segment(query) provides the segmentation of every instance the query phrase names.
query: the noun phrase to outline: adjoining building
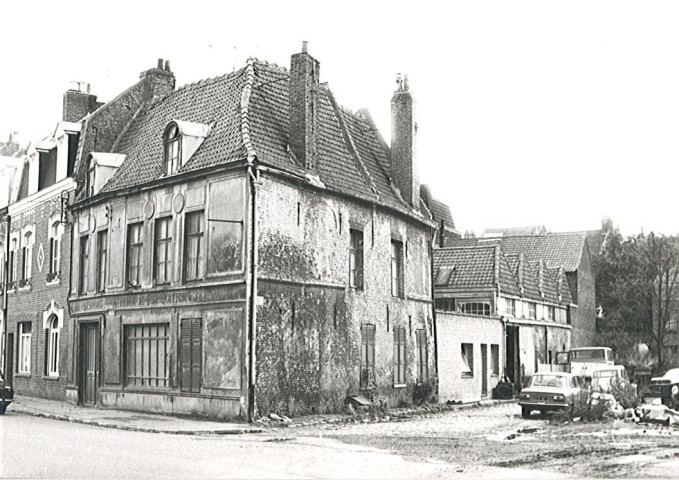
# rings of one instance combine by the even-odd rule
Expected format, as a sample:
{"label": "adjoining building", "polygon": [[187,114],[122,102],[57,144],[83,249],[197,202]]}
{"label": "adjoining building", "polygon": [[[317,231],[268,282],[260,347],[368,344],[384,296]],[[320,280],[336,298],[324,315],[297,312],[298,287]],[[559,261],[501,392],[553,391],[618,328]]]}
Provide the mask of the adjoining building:
{"label": "adjoining building", "polygon": [[367,112],[353,113],[339,106],[328,86],[319,82],[319,64],[305,49],[292,57],[290,70],[255,60],[233,73],[177,88],[167,61],[146,72],[136,84],[83,120],[76,175],[81,181],[72,211],[74,235],[72,287],[69,300],[73,322],[73,382],[66,392],[71,402],[144,411],[252,418],[272,411],[289,414],[341,410],[347,396],[362,394],[377,402],[393,405],[437,392],[430,253],[437,224],[421,203],[414,158],[414,103],[405,77],[400,77],[392,101],[392,145],[387,147]]}
{"label": "adjoining building", "polygon": [[569,322],[569,312],[574,308],[563,269],[549,269],[542,261],[528,262],[523,255],[505,255],[500,244],[487,245],[448,247],[434,250],[434,281],[439,363],[439,396],[441,401],[454,400],[466,401],[477,400],[489,394],[499,381],[505,377],[519,386],[525,378],[538,371],[556,369],[556,353],[570,348],[572,327]]}

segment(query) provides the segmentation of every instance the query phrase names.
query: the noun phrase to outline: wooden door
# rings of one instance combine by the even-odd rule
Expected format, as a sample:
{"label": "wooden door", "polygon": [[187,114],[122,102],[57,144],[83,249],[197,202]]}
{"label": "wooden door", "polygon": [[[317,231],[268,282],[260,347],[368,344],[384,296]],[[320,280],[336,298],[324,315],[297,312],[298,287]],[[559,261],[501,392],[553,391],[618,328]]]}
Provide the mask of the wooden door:
{"label": "wooden door", "polygon": [[81,329],[80,343],[81,345],[81,369],[80,367],[81,379],[80,388],[81,404],[88,406],[94,406],[96,402],[96,392],[99,372],[98,371],[99,360],[98,355],[98,326],[95,324],[82,324]]}

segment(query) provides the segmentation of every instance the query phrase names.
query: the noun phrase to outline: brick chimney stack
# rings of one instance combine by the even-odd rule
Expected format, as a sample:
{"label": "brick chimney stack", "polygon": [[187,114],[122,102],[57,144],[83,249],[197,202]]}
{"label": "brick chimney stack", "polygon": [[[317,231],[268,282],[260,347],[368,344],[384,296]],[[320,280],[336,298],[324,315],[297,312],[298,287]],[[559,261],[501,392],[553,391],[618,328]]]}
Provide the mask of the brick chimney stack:
{"label": "brick chimney stack", "polygon": [[307,53],[307,42],[303,42],[302,52],[292,55],[291,61],[289,87],[289,142],[291,150],[298,161],[302,162],[305,168],[314,171],[317,159],[318,98],[320,63]]}
{"label": "brick chimney stack", "polygon": [[73,82],[73,87],[66,91],[63,96],[63,111],[62,120],[68,122],[77,122],[90,113],[94,111],[103,104],[97,101],[97,96],[90,93],[90,87],[89,83],[77,82]]}
{"label": "brick chimney stack", "polygon": [[145,71],[140,74],[140,79],[145,82],[145,86],[142,98],[146,101],[156,98],[160,98],[170,93],[174,90],[176,81],[174,74],[170,69],[170,60],[158,59],[157,67]]}
{"label": "brick chimney stack", "polygon": [[419,208],[419,189],[415,161],[416,151],[415,147],[417,128],[414,116],[415,103],[409,90],[407,76],[398,74],[396,82],[397,86],[391,101],[392,132],[391,147],[391,177],[394,184],[398,189],[406,202],[415,208]]}

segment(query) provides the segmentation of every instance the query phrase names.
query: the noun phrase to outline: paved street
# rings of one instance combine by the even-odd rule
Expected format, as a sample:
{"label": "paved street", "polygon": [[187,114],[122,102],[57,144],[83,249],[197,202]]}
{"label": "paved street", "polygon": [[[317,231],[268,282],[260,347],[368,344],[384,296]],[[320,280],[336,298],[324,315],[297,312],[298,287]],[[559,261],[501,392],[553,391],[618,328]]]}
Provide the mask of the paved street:
{"label": "paved street", "polygon": [[[424,415],[403,421],[345,424],[319,423],[315,425],[280,428],[265,428],[264,432],[239,435],[178,435],[120,430],[42,418],[11,411],[0,419],[0,477],[5,478],[538,478],[674,478],[678,466],[679,429],[621,422],[565,424],[538,417],[522,420],[515,402],[492,406],[476,407]],[[128,412],[131,418],[138,415]]]}

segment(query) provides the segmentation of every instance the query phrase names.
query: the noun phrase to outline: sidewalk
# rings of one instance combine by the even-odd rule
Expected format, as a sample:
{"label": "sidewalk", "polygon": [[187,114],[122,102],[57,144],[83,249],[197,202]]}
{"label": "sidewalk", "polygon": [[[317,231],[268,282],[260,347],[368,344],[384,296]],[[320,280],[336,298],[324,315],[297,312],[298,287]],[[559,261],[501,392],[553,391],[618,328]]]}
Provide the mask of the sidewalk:
{"label": "sidewalk", "polygon": [[221,422],[191,418],[118,410],[111,410],[78,406],[65,402],[17,395],[7,410],[6,415],[22,414],[103,427],[142,432],[161,433],[187,435],[219,435],[253,433],[259,433],[265,430],[260,426],[254,426],[247,423]]}
{"label": "sidewalk", "polygon": [[310,415],[287,419],[284,423],[264,417],[253,424],[242,422],[220,422],[188,417],[181,417],[141,412],[75,406],[67,402],[17,395],[5,414],[21,414],[102,427],[143,432],[188,435],[217,435],[259,433],[284,428],[304,427],[325,424],[362,423],[392,421],[406,421],[417,418],[425,418],[439,413],[472,408],[481,408],[506,403],[516,402],[516,400],[490,400],[461,404],[430,404],[417,407],[395,408],[389,409],[388,413],[377,416],[371,413]]}

